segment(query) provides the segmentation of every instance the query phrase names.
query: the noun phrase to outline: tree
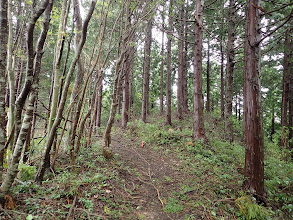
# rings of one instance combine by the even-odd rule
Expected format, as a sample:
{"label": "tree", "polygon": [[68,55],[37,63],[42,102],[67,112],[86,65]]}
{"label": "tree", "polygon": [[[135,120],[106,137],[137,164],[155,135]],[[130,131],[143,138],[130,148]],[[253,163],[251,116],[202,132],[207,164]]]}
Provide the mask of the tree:
{"label": "tree", "polygon": [[[164,111],[164,56],[165,52],[164,45],[164,31],[162,31],[162,39],[161,46],[162,44],[161,51],[161,63],[160,80],[160,114],[163,115]],[[164,13],[162,13],[162,29],[164,29]]]}
{"label": "tree", "polygon": [[7,16],[8,4],[7,0],[4,0],[0,2],[0,57],[1,55],[0,64],[0,181],[2,181],[3,170],[4,150],[5,145],[6,141],[6,126],[7,120],[6,122],[5,101],[6,87],[7,81],[6,74],[7,60],[6,62],[7,55],[8,27]]}
{"label": "tree", "polygon": [[207,86],[206,106],[206,111],[209,112],[210,112],[210,104],[211,106],[210,101],[210,43],[208,39],[207,59],[207,77],[206,82],[207,82],[206,86]]}
{"label": "tree", "polygon": [[290,47],[290,29],[287,29],[285,38],[284,47],[284,51],[283,70],[283,81],[282,96],[281,115],[282,137],[281,135],[281,145],[282,147],[286,147],[287,137],[286,132],[286,128],[288,124],[288,96],[289,88],[290,62],[290,52],[291,54]]}
{"label": "tree", "polygon": [[171,71],[172,73],[171,64],[171,52],[172,36],[171,34],[173,30],[172,12],[173,4],[173,0],[170,0],[169,7],[169,23],[168,32],[167,39],[168,37],[167,44],[167,70],[166,89],[166,107],[167,105],[166,112],[166,123],[167,125],[171,125],[172,124],[171,119]]}
{"label": "tree", "polygon": [[232,91],[233,79],[234,71],[235,59],[234,61],[235,55],[234,49],[235,33],[236,29],[235,25],[236,21],[235,13],[235,8],[236,8],[234,0],[230,0],[229,6],[228,19],[228,29],[227,50],[227,57],[226,74],[226,78],[225,105],[225,135],[226,139],[230,141],[231,143],[233,140],[233,134],[231,118],[232,116],[232,109],[233,89]]}
{"label": "tree", "polygon": [[183,114],[183,81],[184,61],[183,63],[184,55],[183,57],[184,51],[183,53],[184,47],[184,26],[183,22],[184,14],[184,2],[182,2],[180,6],[180,12],[179,16],[180,22],[179,20],[178,35],[179,39],[178,40],[178,66],[177,89],[177,115],[178,119],[182,119],[183,117],[182,112]]}
{"label": "tree", "polygon": [[147,24],[145,42],[144,56],[143,75],[143,83],[142,102],[142,121],[146,123],[146,115],[148,114],[149,108],[149,95],[150,67],[150,61],[151,63],[150,56],[151,52],[152,32],[152,22],[150,19]]}
{"label": "tree", "polygon": [[260,42],[261,38],[259,25],[260,19],[260,15],[258,7],[260,0],[247,0],[246,16],[245,37],[245,60],[244,83],[244,97],[245,107],[244,111],[245,117],[245,142],[246,146],[245,155],[245,174],[246,180],[244,185],[259,202],[266,202],[266,195],[264,185],[264,140],[262,111],[261,100],[260,71]]}
{"label": "tree", "polygon": [[195,25],[195,33],[194,56],[194,61],[193,84],[193,100],[194,116],[193,133],[193,137],[196,139],[201,139],[205,138],[204,123],[203,108],[203,104],[202,81],[202,48],[203,26],[203,0],[197,0],[196,3],[196,10],[195,15],[194,15],[196,20]]}

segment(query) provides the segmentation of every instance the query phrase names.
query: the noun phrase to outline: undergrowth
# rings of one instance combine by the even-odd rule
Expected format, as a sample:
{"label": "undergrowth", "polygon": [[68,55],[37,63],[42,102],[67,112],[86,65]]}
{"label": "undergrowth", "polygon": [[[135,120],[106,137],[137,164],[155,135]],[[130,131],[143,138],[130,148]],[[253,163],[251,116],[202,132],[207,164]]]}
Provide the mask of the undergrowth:
{"label": "undergrowth", "polygon": [[[182,208],[187,212],[194,208],[202,208],[209,216],[213,216],[217,219],[227,216],[232,216],[241,219],[288,219],[293,218],[293,199],[292,195],[293,171],[293,165],[292,161],[284,156],[278,145],[278,136],[274,142],[265,140],[265,184],[269,206],[265,207],[258,205],[248,192],[243,191],[242,187],[244,180],[244,168],[245,149],[242,141],[242,123],[233,119],[234,137],[235,141],[231,144],[223,140],[224,123],[214,114],[206,115],[205,127],[209,144],[192,140],[192,119],[188,117],[182,121],[173,120],[173,126],[165,126],[164,117],[157,116],[151,119],[149,123],[144,123],[140,120],[129,123],[127,136],[137,136],[155,150],[169,154],[175,155],[182,161],[182,165],[179,169],[195,177],[190,180],[182,180],[183,184],[192,191],[196,191],[200,196],[196,201],[190,196],[188,198],[184,192],[178,193],[173,198],[167,198],[168,202],[164,210],[169,213],[181,211]],[[191,214],[186,216],[186,219],[192,219],[192,210]],[[197,188],[197,183],[201,185],[201,188]]]}
{"label": "undergrowth", "polygon": [[[206,114],[205,125],[208,142],[196,141],[192,139],[192,117],[187,117],[183,120],[173,120],[173,126],[165,126],[165,118],[157,115],[149,119],[151,123],[144,123],[140,120],[129,122],[127,130],[121,130],[118,126],[113,129],[113,133],[123,134],[125,139],[137,141],[136,145],[140,146],[141,141],[145,141],[145,147],[154,150],[168,158],[176,160],[174,168],[181,176],[181,180],[175,180],[172,176],[165,176],[160,179],[152,179],[159,185],[171,185],[176,181],[179,187],[165,196],[160,196],[164,206],[161,211],[178,219],[204,219],[293,219],[292,193],[293,173],[293,163],[278,146],[279,138],[277,133],[273,142],[265,140],[265,185],[267,193],[268,207],[261,206],[246,192],[242,188],[244,177],[243,172],[245,153],[245,149],[242,141],[242,127],[240,122],[234,120],[234,140],[232,144],[223,140],[223,122],[213,113]],[[0,217],[7,214],[16,219],[67,219],[70,208],[74,209],[75,219],[146,219],[145,215],[139,211],[141,207],[132,203],[130,198],[135,197],[134,189],[139,188],[139,183],[127,187],[129,177],[134,176],[140,177],[136,170],[121,162],[117,155],[110,161],[104,159],[101,153],[101,143],[96,142],[89,148],[82,147],[75,165],[71,165],[66,156],[59,160],[54,171],[47,175],[48,179],[40,186],[33,182],[37,166],[22,164],[19,167],[20,172],[14,185],[12,192],[15,198],[18,211],[0,213]]]}

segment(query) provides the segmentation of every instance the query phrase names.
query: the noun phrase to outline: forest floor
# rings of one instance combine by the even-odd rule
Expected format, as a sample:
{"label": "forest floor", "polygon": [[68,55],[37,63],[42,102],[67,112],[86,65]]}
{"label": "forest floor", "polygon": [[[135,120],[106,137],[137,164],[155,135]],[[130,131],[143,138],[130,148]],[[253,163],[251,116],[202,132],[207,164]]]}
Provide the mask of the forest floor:
{"label": "forest floor", "polygon": [[[221,130],[216,129],[220,125],[218,120],[211,120],[208,127],[209,139],[209,144],[192,141],[192,127],[190,121],[175,121],[173,126],[165,126],[163,120],[158,117],[153,117],[147,125],[139,120],[129,123],[127,131],[115,126],[112,133],[112,143],[114,158],[110,160],[105,160],[101,153],[101,137],[88,149],[82,148],[75,164],[71,165],[66,154],[59,158],[55,170],[47,175],[48,179],[40,186],[32,181],[36,168],[33,164],[21,166],[19,175],[12,192],[13,200],[10,205],[10,209],[0,208],[0,219],[163,219],[188,219],[290,219],[290,210],[292,186],[292,162],[288,167],[277,158],[279,167],[284,166],[277,176],[280,183],[277,187],[282,191],[282,201],[275,202],[276,195],[270,195],[270,202],[271,206],[266,208],[256,204],[251,197],[242,190],[243,176],[244,148],[238,143],[231,144],[220,140]],[[275,182],[270,182],[272,189],[276,188]],[[290,208],[284,209],[284,204]],[[276,193],[269,189],[269,193]],[[289,184],[285,181],[289,178]]]}

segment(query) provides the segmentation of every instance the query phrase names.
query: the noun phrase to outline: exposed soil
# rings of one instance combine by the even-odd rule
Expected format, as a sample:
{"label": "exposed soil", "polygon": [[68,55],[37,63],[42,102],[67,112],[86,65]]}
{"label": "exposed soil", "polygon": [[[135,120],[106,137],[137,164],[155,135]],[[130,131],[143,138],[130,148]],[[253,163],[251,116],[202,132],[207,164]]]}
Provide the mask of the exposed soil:
{"label": "exposed soil", "polygon": [[[131,175],[128,173],[121,174],[123,178],[128,180],[128,187],[136,185],[140,186],[135,189],[135,196],[128,198],[139,208],[136,212],[136,216],[141,216],[145,219],[184,219],[184,213],[178,214],[171,214],[163,211],[163,207],[165,206],[166,198],[170,197],[172,192],[180,190],[180,184],[185,178],[192,179],[192,177],[180,171],[180,161],[170,155],[166,156],[159,152],[153,150],[146,142],[143,148],[141,144],[137,144],[139,143],[137,139],[131,139],[133,140],[126,139],[121,136],[114,136],[112,143],[114,153],[119,155],[117,159],[137,171],[136,175]],[[196,214],[197,219],[201,219],[201,214],[200,212]],[[198,211],[195,210],[194,216]]]}

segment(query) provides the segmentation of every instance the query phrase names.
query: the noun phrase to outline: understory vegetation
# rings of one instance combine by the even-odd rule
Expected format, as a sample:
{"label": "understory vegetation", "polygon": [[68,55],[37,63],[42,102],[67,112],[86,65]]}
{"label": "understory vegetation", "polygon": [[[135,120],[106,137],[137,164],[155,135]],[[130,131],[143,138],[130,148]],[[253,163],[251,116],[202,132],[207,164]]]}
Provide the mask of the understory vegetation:
{"label": "understory vegetation", "polygon": [[[172,126],[164,126],[165,121],[158,113],[151,116],[148,123],[144,123],[140,119],[131,121],[125,131],[118,126],[114,126],[113,139],[114,159],[106,160],[101,153],[102,146],[100,137],[96,137],[96,141],[88,148],[82,148],[75,165],[71,165],[68,158],[62,158],[63,152],[57,160],[56,169],[50,173],[42,185],[38,185],[33,181],[39,156],[37,150],[29,166],[24,164],[19,166],[20,172],[12,190],[15,204],[12,199],[10,204],[15,210],[2,210],[1,215],[3,219],[126,219],[151,219],[156,216],[150,205],[158,205],[156,212],[161,212],[173,219],[289,219],[293,217],[292,192],[293,165],[288,156],[281,152],[278,145],[278,137],[276,133],[273,143],[268,140],[265,143],[265,184],[268,201],[267,207],[257,204],[254,198],[242,189],[244,158],[245,149],[241,139],[242,135],[241,125],[234,121],[236,140],[233,144],[222,140],[223,135],[223,122],[217,117],[216,113],[205,114],[207,136],[208,142],[192,141],[192,117],[186,116],[184,120],[174,120]],[[166,172],[163,165],[166,161],[171,169]],[[140,166],[133,157],[144,162]],[[130,152],[123,154],[123,149]],[[146,145],[140,146],[143,140]],[[155,175],[157,170],[160,175]]]}

